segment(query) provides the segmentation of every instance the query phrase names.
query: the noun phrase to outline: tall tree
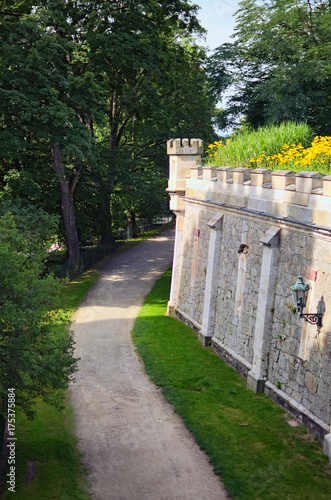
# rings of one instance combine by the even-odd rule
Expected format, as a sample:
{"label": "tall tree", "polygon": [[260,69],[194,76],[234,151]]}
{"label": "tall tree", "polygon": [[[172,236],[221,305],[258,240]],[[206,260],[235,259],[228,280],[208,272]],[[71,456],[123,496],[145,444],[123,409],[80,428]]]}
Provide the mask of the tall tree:
{"label": "tall tree", "polygon": [[33,14],[15,17],[6,14],[2,20],[0,36],[2,44],[0,59],[0,66],[3,77],[0,92],[2,102],[0,120],[0,155],[3,169],[31,171],[31,163],[38,162],[38,155],[44,155],[44,162],[48,167],[52,164],[61,192],[61,203],[69,260],[76,261],[79,251],[73,200],[73,195],[82,167],[88,162],[93,162],[93,156],[90,125],[93,108],[98,101],[96,88],[90,73],[84,70],[84,47],[75,43],[76,27],[71,25],[69,6],[65,1],[50,1],[35,6]]}
{"label": "tall tree", "polygon": [[[117,181],[123,187],[138,186],[138,177],[132,182],[132,175],[138,172],[147,172],[164,158],[159,149],[171,135],[212,135],[211,120],[212,104],[208,101],[203,51],[186,37],[202,31],[196,18],[196,7],[186,0],[142,1],[41,0],[33,2],[20,0],[11,4],[4,0],[3,5],[11,11],[3,10],[0,22],[3,51],[0,55],[0,67],[3,77],[0,87],[0,166],[6,188],[15,189],[19,196],[23,195],[23,186],[28,187],[26,195],[32,201],[47,204],[54,210],[54,189],[55,179],[60,187],[62,208],[69,258],[75,261],[79,250],[75,216],[78,207],[80,216],[78,227],[84,238],[98,236],[99,229],[103,243],[112,240],[110,198]],[[89,221],[90,232],[83,227],[91,216],[98,219],[93,224]],[[154,171],[150,178],[158,178]]]}
{"label": "tall tree", "polygon": [[206,57],[204,51],[189,40],[184,39],[179,43],[173,44],[169,49],[171,56],[171,62],[163,79],[155,81],[155,93],[153,106],[148,113],[139,115],[139,119],[133,119],[129,122],[125,135],[125,139],[118,148],[118,163],[116,171],[115,186],[112,195],[112,206],[117,208],[120,204],[114,201],[114,195],[126,201],[125,211],[130,214],[130,219],[134,220],[136,214],[145,218],[149,209],[149,215],[164,212],[166,204],[165,191],[168,175],[168,159],[165,146],[166,140],[170,137],[203,137],[206,141],[215,139],[215,135],[212,125],[213,104],[207,94],[207,81],[204,66]]}
{"label": "tall tree", "polygon": [[331,53],[330,45],[331,1],[315,0],[241,0],[236,16],[235,43],[222,45],[216,51],[210,61],[211,80],[215,90],[223,91],[227,87],[233,85],[232,97],[227,111],[230,123],[235,121],[240,114],[246,116],[250,124],[255,127],[267,123],[275,123],[287,120],[304,121],[310,124],[317,133],[331,133],[330,59]]}

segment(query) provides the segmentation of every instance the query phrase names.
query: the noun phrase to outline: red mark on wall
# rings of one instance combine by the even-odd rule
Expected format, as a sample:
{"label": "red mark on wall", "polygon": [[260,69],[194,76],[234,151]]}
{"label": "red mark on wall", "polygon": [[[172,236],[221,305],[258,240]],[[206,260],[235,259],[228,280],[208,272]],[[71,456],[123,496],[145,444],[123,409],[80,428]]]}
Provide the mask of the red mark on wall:
{"label": "red mark on wall", "polygon": [[310,280],[315,282],[317,278],[317,271],[310,268],[306,268],[305,275],[306,279]]}

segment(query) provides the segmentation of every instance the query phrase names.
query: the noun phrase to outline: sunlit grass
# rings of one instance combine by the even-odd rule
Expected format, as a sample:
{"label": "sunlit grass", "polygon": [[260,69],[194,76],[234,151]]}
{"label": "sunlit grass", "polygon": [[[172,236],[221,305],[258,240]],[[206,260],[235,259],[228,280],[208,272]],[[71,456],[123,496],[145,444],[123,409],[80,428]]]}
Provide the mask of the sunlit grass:
{"label": "sunlit grass", "polygon": [[[266,157],[278,154],[282,149],[284,144],[302,144],[304,148],[310,146],[313,135],[308,125],[302,123],[298,124],[291,122],[287,122],[277,126],[270,126],[262,127],[255,131],[245,131],[228,139],[224,144],[219,142],[209,145],[207,148],[208,155],[206,160],[207,164],[220,166],[245,167],[256,168],[250,160],[253,158],[258,159],[262,154]],[[272,169],[281,168],[272,165],[267,167]]]}
{"label": "sunlit grass", "polygon": [[140,242],[160,234],[166,230],[172,227],[174,227],[175,223],[173,222],[169,222],[169,223],[162,225],[159,227],[152,230],[147,231],[131,239],[123,241],[122,245],[117,249],[117,252],[120,251],[124,250],[130,247],[135,245]]}
{"label": "sunlit grass", "polygon": [[177,320],[166,316],[166,306],[169,295],[170,281],[170,270],[157,283],[145,302],[136,321],[133,333],[133,340],[145,364],[146,370],[155,384],[161,387],[166,398],[182,418],[200,446],[209,456],[216,473],[220,475],[232,499],[253,500],[283,499],[290,500],[330,500],[331,466],[323,452],[321,444],[306,431],[304,427],[292,428],[285,422],[289,417],[284,411],[263,394],[257,395],[246,389],[246,381],[241,377],[209,348],[203,348],[193,330]]}
{"label": "sunlit grass", "polygon": [[29,420],[19,412],[16,420],[17,436],[16,461],[16,485],[15,494],[6,489],[2,498],[6,500],[12,498],[19,500],[49,500],[70,499],[81,500],[91,498],[88,494],[83,492],[82,477],[83,470],[80,458],[76,450],[76,440],[73,435],[72,424],[73,419],[70,407],[67,403],[62,413],[50,406],[38,401],[36,407],[37,412],[33,421]]}

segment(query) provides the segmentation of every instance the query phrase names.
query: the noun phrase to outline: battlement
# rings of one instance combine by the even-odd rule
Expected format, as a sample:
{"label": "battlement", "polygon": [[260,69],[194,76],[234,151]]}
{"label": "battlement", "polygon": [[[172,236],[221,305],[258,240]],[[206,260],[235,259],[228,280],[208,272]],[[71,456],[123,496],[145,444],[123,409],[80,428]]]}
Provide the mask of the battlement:
{"label": "battlement", "polygon": [[200,139],[193,139],[195,138],[190,139],[186,138],[182,139],[177,138],[167,141],[167,151],[168,155],[201,155],[203,152],[203,141]]}
{"label": "battlement", "polygon": [[284,170],[272,171],[265,169],[232,168],[227,166],[217,167],[212,165],[204,166],[197,165],[190,168],[190,175],[186,177],[185,188],[185,197],[206,201],[225,204],[242,208],[246,208],[265,213],[294,219],[301,222],[315,224],[331,228],[331,175],[325,176],[318,172],[311,172],[307,171],[296,173]]}
{"label": "battlement", "polygon": [[204,166],[198,165],[190,168],[190,179],[211,180],[216,182],[232,184],[242,184],[248,186],[255,186],[262,187],[266,189],[278,189],[302,193],[309,193],[328,196],[331,196],[331,175],[324,175],[318,172],[303,171],[298,173],[286,170],[280,170],[274,171],[267,169],[234,168],[227,166],[223,166],[219,167],[211,165]]}
{"label": "battlement", "polygon": [[[303,171],[296,173],[292,171],[284,170],[274,171],[267,169],[234,168],[230,166],[200,165],[201,158],[200,151],[203,146],[203,141],[195,139],[175,139],[168,142],[168,153],[170,150],[170,169],[168,190],[171,194],[171,209],[184,211],[184,199],[179,200],[177,196],[199,200],[230,205],[235,207],[252,209],[256,211],[293,219],[298,221],[327,227],[331,229],[331,175],[324,175],[318,172]],[[200,152],[182,155],[186,147]]]}

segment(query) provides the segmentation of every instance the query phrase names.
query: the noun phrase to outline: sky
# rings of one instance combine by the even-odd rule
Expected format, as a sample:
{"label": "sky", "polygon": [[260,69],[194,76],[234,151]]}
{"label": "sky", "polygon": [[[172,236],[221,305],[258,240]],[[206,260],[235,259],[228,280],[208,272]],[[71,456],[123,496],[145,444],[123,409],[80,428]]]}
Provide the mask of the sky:
{"label": "sky", "polygon": [[[193,0],[193,3],[198,5],[201,7],[197,15],[201,25],[208,30],[207,36],[205,41],[199,40],[198,43],[208,47],[212,51],[220,45],[224,43],[234,41],[230,37],[234,32],[235,21],[234,14],[238,7],[239,0]],[[218,104],[221,107],[226,106],[227,99],[231,94],[231,90],[227,90]],[[224,134],[218,130],[219,135],[226,135],[224,132]],[[231,129],[226,132],[229,133]]]}
{"label": "sky", "polygon": [[199,11],[197,16],[202,26],[208,30],[206,42],[202,45],[208,45],[211,51],[223,43],[231,42],[230,37],[233,33],[235,21],[233,15],[238,7],[239,0],[194,0],[193,3],[198,5],[202,8]]}

